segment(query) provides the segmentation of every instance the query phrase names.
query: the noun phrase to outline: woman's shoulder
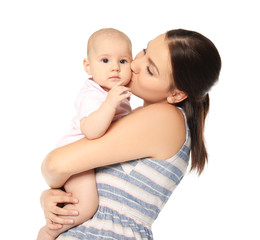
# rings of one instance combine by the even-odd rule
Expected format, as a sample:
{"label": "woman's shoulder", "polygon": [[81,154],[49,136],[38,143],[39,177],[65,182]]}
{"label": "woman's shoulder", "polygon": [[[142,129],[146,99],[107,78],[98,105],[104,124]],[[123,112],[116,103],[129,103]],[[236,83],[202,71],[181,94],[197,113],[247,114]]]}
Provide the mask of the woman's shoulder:
{"label": "woman's shoulder", "polygon": [[136,125],[139,125],[139,129],[141,128],[145,130],[142,138],[150,144],[154,144],[155,149],[160,149],[154,152],[153,159],[158,160],[163,160],[171,157],[178,152],[184,143],[186,139],[186,130],[185,119],[183,114],[180,109],[172,105],[163,103],[156,103],[143,108],[138,110],[134,113],[130,122],[136,122]]}
{"label": "woman's shoulder", "polygon": [[169,121],[171,123],[185,123],[185,120],[183,114],[179,108],[173,105],[165,103],[157,103],[149,105],[148,106],[140,108],[133,112],[137,115],[139,115],[146,119],[149,118],[149,119],[161,122],[165,122]]}

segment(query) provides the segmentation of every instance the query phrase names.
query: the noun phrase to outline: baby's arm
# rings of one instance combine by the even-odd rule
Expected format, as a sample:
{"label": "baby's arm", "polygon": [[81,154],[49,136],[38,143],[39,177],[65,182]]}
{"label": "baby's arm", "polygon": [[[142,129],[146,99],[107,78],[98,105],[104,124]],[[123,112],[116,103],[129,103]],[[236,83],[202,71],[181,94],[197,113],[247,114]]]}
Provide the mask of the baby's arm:
{"label": "baby's arm", "polygon": [[85,136],[86,138],[91,139],[95,139],[100,137],[104,135],[113,120],[114,116],[116,112],[116,108],[120,105],[121,101],[130,97],[131,93],[129,88],[117,84],[110,90],[107,97],[105,101],[99,108],[99,109],[93,112],[86,117],[82,118],[80,122],[80,125],[81,131]]}

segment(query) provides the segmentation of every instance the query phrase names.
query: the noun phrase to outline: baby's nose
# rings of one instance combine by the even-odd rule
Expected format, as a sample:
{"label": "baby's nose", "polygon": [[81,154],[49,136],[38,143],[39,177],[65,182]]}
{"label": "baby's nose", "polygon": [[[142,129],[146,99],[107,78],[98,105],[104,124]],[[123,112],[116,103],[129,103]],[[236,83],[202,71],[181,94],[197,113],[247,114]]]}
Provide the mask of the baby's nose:
{"label": "baby's nose", "polygon": [[119,72],[120,71],[120,67],[118,63],[114,63],[112,67],[112,71],[116,71]]}

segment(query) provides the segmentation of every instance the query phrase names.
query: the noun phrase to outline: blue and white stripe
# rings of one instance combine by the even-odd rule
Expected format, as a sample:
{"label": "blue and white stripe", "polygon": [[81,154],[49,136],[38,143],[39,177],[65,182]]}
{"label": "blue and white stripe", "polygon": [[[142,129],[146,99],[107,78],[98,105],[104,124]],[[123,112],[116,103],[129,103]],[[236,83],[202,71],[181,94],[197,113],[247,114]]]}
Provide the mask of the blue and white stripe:
{"label": "blue and white stripe", "polygon": [[189,162],[190,148],[190,133],[187,126],[186,141],[178,153],[170,159],[161,161],[153,160],[146,158],[100,168],[96,170],[97,187],[99,195],[99,208],[92,219],[77,227],[71,229],[58,237],[59,240],[65,239],[70,240],[81,240],[85,239],[98,240],[102,239],[111,240],[153,240],[151,228],[152,224],[171,195],[176,186],[179,184],[185,173]]}

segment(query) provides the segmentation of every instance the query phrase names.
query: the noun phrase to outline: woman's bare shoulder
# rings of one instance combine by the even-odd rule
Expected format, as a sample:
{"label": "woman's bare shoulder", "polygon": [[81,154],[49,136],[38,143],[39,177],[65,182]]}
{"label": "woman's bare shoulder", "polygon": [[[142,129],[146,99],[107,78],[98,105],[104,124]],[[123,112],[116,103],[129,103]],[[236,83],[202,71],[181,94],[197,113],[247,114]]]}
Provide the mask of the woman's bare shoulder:
{"label": "woman's bare shoulder", "polygon": [[139,138],[148,143],[151,149],[152,145],[154,150],[152,157],[154,159],[161,160],[166,159],[172,156],[177,153],[182,146],[185,141],[186,137],[186,130],[184,117],[181,111],[176,107],[172,105],[163,103],[156,103],[140,109],[135,112],[129,116],[129,119],[125,121],[129,121],[130,125],[137,126],[135,128],[139,129],[139,134],[137,133],[135,134],[139,135]]}
{"label": "woman's bare shoulder", "polygon": [[133,115],[137,115],[135,116],[137,117],[141,116],[146,119],[148,118],[151,119],[152,122],[154,118],[156,121],[160,120],[164,122],[165,121],[174,121],[175,123],[180,122],[181,124],[184,120],[183,115],[179,109],[176,106],[164,103],[156,103],[145,107],[137,109],[137,110],[133,112]]}

